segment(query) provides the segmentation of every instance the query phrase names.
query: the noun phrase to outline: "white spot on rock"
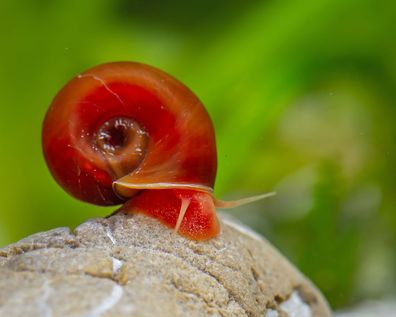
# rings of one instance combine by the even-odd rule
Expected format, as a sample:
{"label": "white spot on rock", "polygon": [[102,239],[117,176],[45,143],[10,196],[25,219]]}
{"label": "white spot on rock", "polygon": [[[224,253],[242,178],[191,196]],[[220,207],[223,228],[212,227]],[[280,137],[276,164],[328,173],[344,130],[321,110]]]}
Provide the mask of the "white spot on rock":
{"label": "white spot on rock", "polygon": [[115,245],[117,242],[113,235],[112,234],[111,230],[109,229],[111,228],[106,227],[106,234],[108,238],[109,238],[113,245]]}
{"label": "white spot on rock", "polygon": [[115,275],[119,272],[123,265],[123,262],[113,257],[112,258],[112,263],[113,271],[113,275]]}
{"label": "white spot on rock", "polygon": [[235,229],[241,233],[246,235],[254,239],[262,242],[263,240],[263,238],[258,234],[252,230],[233,220],[223,216],[222,218],[221,218],[224,223]]}
{"label": "white spot on rock", "polygon": [[38,300],[38,306],[40,313],[41,311],[41,316],[46,317],[52,317],[52,310],[50,306],[48,304],[48,298],[50,294],[51,290],[48,280],[46,280],[43,287],[43,291],[42,295]]}
{"label": "white spot on rock", "polygon": [[279,315],[277,311],[272,309],[268,309],[266,312],[265,316],[263,317],[278,317]]}
{"label": "white spot on rock", "polygon": [[312,317],[312,312],[309,306],[304,302],[303,301],[297,291],[296,291],[291,294],[291,295],[287,300],[280,304],[280,308],[289,316],[287,317]]}
{"label": "white spot on rock", "polygon": [[104,313],[113,307],[118,303],[121,298],[123,294],[123,290],[121,286],[117,284],[116,283],[113,287],[111,295],[107,297],[93,309],[86,314],[85,317],[99,317]]}

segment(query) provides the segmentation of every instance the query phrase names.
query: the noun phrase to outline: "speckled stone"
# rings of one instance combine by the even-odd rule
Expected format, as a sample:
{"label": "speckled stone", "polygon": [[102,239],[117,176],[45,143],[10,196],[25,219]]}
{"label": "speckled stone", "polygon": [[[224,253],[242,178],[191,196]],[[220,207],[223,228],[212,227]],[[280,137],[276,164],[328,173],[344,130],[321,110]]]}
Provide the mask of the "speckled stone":
{"label": "speckled stone", "polygon": [[222,232],[220,236],[207,242],[197,242],[185,239],[154,220],[141,215],[132,216],[118,214],[106,219],[93,219],[82,224],[73,231],[67,228],[59,228],[33,235],[0,250],[0,316],[14,317],[21,316],[84,316],[88,317],[109,316],[148,316],[175,317],[180,316],[259,317],[324,317],[331,316],[327,303],[317,289],[265,240],[247,228],[224,216],[221,217]]}

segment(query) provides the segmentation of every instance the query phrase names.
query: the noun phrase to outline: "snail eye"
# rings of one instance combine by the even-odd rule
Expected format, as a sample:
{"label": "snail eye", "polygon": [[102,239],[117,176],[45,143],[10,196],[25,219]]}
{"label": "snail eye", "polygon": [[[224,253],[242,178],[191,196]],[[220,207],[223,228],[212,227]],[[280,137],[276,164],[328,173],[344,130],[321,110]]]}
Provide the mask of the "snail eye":
{"label": "snail eye", "polygon": [[109,166],[117,177],[123,176],[137,168],[144,158],[147,148],[148,141],[147,134],[139,125],[137,122],[129,118],[113,118],[103,123],[94,136],[94,147],[102,154]]}

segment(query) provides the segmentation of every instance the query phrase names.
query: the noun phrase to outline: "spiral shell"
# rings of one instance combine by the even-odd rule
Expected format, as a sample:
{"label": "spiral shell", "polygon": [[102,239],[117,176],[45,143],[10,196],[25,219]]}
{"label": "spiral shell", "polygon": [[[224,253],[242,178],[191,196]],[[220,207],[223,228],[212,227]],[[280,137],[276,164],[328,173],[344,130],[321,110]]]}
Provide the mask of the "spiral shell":
{"label": "spiral shell", "polygon": [[53,101],[48,111],[43,125],[42,142],[46,161],[52,174],[59,184],[70,194],[81,200],[100,205],[112,205],[124,202],[138,193],[141,189],[186,189],[209,193],[213,191],[217,163],[214,130],[210,119],[205,109],[197,97],[186,87],[174,78],[155,68],[142,64],[130,62],[117,62],[100,65],[84,72],[74,78],[62,88]]}

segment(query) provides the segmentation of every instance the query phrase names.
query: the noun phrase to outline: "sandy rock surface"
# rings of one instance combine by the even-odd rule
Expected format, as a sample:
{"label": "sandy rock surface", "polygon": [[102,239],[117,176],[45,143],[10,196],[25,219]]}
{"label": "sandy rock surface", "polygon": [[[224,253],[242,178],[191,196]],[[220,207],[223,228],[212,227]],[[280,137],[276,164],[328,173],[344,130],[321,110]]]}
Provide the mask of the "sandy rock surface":
{"label": "sandy rock surface", "polygon": [[282,256],[265,240],[248,229],[225,217],[221,219],[222,235],[207,242],[197,242],[184,239],[154,220],[141,215],[129,216],[119,214],[106,219],[95,219],[85,222],[73,231],[67,228],[59,228],[33,235],[0,250],[0,316],[14,317],[19,316],[84,316],[88,317],[109,316],[154,316],[169,317],[183,316],[256,317],[324,317],[331,316],[326,302],[317,290]]}

